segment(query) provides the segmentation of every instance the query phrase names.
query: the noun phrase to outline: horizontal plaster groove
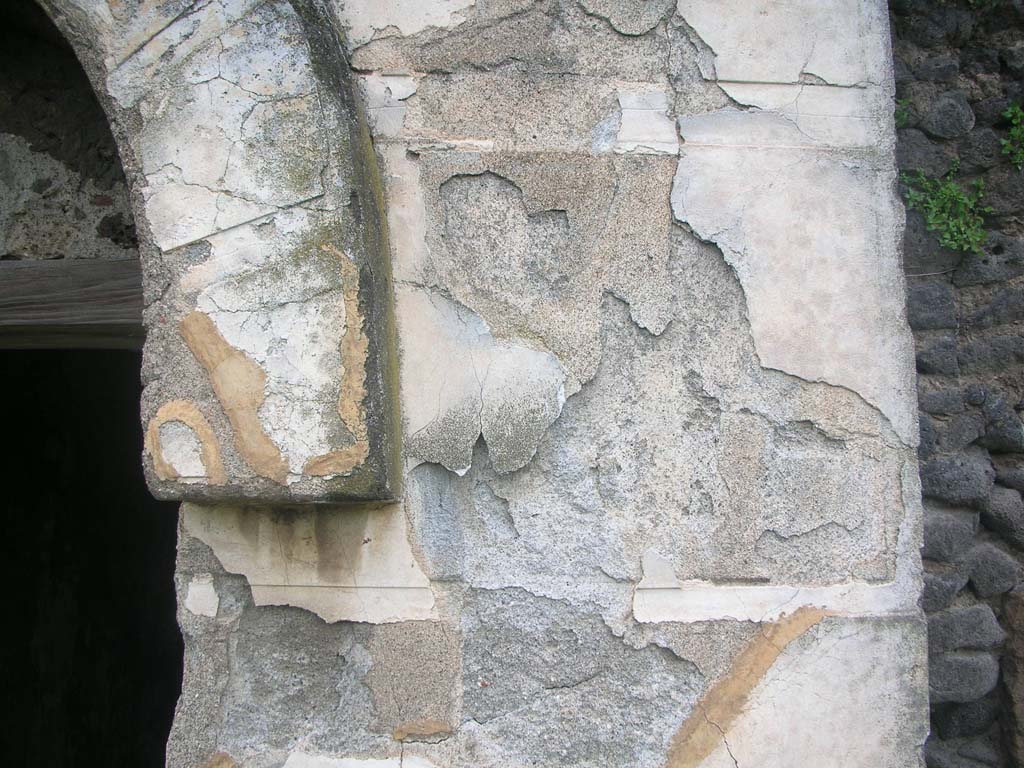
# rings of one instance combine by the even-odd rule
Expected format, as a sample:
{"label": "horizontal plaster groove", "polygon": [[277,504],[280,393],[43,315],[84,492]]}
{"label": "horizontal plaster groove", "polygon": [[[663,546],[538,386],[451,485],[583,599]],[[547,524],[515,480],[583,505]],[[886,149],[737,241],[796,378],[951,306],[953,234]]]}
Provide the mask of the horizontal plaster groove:
{"label": "horizontal plaster groove", "polygon": [[700,582],[675,586],[638,586],[634,593],[633,614],[640,623],[678,622],[688,623],[723,620],[750,621],[773,621],[802,608],[815,608],[846,616],[888,616],[917,614],[916,593],[905,584],[896,581],[877,584],[856,582],[825,586],[752,586],[718,585]]}
{"label": "horizontal plaster groove", "polygon": [[808,144],[746,144],[712,143],[687,140],[684,135],[680,147],[706,148],[748,149],[759,150],[792,150],[829,153],[856,154],[856,155],[876,152],[877,148],[870,145],[848,145]]}
{"label": "horizontal plaster groove", "polygon": [[250,581],[250,586],[255,587],[282,589],[303,589],[343,590],[349,591],[362,590],[391,590],[420,591],[431,592],[430,588],[426,586],[386,585],[360,584],[315,584],[293,583],[266,583],[254,581]]}
{"label": "horizontal plaster groove", "polygon": [[840,90],[865,90],[882,87],[876,84],[867,82],[847,85],[838,85],[827,83],[820,83],[793,81],[742,80],[738,79],[715,79],[714,83],[726,85],[753,85],[776,86],[788,88],[801,87]]}

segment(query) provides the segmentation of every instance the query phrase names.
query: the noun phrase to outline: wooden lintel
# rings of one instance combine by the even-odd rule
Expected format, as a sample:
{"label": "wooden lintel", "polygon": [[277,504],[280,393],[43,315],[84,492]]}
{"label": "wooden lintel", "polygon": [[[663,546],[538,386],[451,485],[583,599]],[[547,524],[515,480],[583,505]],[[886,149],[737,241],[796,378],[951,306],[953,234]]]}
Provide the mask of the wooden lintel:
{"label": "wooden lintel", "polygon": [[27,261],[0,261],[0,349],[104,348],[139,349],[144,339],[141,269],[139,260],[79,260]]}

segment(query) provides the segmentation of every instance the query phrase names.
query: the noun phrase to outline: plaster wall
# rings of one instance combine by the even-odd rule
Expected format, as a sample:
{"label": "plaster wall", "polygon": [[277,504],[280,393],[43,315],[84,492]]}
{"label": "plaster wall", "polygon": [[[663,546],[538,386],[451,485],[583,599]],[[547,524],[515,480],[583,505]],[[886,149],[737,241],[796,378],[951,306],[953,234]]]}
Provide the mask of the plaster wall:
{"label": "plaster wall", "polygon": [[[901,210],[893,191],[892,80],[885,4],[875,0],[795,0],[791,2],[464,0],[310,3],[120,4],[75,0],[79,12],[114,29],[102,68],[106,93],[133,120],[134,167],[152,246],[172,268],[170,294],[153,305],[200,312],[207,320],[164,326],[152,315],[147,353],[156,356],[198,333],[231,368],[151,368],[152,392],[182,391],[190,380],[215,390],[192,399],[253,505],[217,502],[202,420],[178,413],[196,435],[162,457],[204,469],[198,501],[182,508],[177,582],[187,670],[167,760],[172,766],[674,766],[915,766],[927,731],[927,688],[920,594],[920,500],[912,340],[906,325],[900,256]],[[401,497],[370,506],[288,508],[248,471],[317,494],[300,468],[332,441],[318,413],[339,397],[335,342],[349,334],[345,283],[316,263],[332,250],[301,245],[341,221],[340,253],[359,219],[347,196],[359,185],[345,162],[318,164],[314,148],[340,139],[310,108],[330,102],[307,26],[292,26],[296,8],[347,30],[347,52],[381,172],[395,315],[402,459]],[[264,373],[247,384],[246,419],[220,392],[253,364]],[[284,467],[265,463],[236,437],[257,424]],[[142,93],[154,77],[173,70],[187,75],[171,93]],[[294,360],[315,364],[294,380]],[[315,392],[309,411],[289,407]]]}

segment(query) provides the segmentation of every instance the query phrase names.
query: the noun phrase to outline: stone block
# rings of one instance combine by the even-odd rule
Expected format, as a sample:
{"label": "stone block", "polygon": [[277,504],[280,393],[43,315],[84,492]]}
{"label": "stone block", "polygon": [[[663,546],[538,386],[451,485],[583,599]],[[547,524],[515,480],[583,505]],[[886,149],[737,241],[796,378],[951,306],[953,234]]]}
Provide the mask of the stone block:
{"label": "stone block", "polygon": [[922,609],[929,613],[944,610],[950,606],[958,593],[968,582],[968,576],[958,570],[939,572],[925,572],[923,576],[924,581],[921,602]]}
{"label": "stone block", "polygon": [[1001,702],[997,691],[983,698],[962,704],[952,704],[940,705],[933,710],[932,719],[940,736],[944,739],[949,739],[979,735],[987,731],[999,716],[1001,709]]}
{"label": "stone block", "polygon": [[919,373],[924,374],[954,376],[958,374],[959,370],[956,341],[953,335],[943,335],[919,340],[916,356],[916,366]]}
{"label": "stone block", "polygon": [[964,400],[961,390],[953,388],[954,389],[926,390],[919,389],[919,408],[926,413],[936,415],[952,415],[962,412],[964,408]]}
{"label": "stone block", "polygon": [[917,454],[920,461],[924,461],[932,457],[938,451],[938,440],[939,438],[936,420],[927,414],[923,413],[919,417],[919,442]]}
{"label": "stone block", "polygon": [[974,449],[953,455],[934,458],[925,463],[921,469],[922,491],[924,496],[936,499],[952,505],[983,508],[988,501],[988,497],[994,482],[995,474],[987,453]]}
{"label": "stone block", "polygon": [[1001,549],[990,543],[982,543],[973,548],[967,557],[967,567],[971,585],[979,597],[987,598],[1007,592],[1014,588],[1020,580],[1020,564],[1010,555]]}
{"label": "stone block", "polygon": [[966,317],[963,324],[965,328],[988,328],[996,326],[1018,323],[1024,320],[1024,290],[1017,287],[1008,287],[1000,290],[986,303],[977,308]]}
{"label": "stone block", "polygon": [[935,177],[944,175],[949,169],[955,157],[953,148],[948,144],[935,141],[919,130],[912,128],[904,128],[899,131],[899,139],[897,147],[897,164],[900,169],[910,172],[922,171],[927,175]]}
{"label": "stone block", "polygon": [[938,444],[941,452],[955,452],[960,451],[968,447],[984,434],[985,428],[985,420],[981,413],[973,411],[954,415],[946,421],[938,431],[939,435]]}
{"label": "stone block", "polygon": [[961,745],[958,741],[950,742],[941,741],[933,737],[926,743],[925,752],[926,768],[988,768],[988,764],[976,760],[963,754]]}
{"label": "stone block", "polygon": [[954,139],[966,134],[975,126],[975,116],[965,95],[962,91],[957,90],[944,93],[934,100],[927,111],[922,117],[920,124],[924,131],[935,138],[944,139]]}
{"label": "stone block", "polygon": [[986,604],[982,603],[964,608],[954,608],[929,616],[928,623],[929,655],[933,655],[954,650],[987,650],[998,646],[1005,638],[1005,634],[1001,628],[991,608]]}
{"label": "stone block", "polygon": [[930,330],[955,328],[957,324],[957,312],[952,288],[947,281],[926,281],[915,280],[908,283],[907,300],[908,321],[913,330]]}
{"label": "stone block", "polygon": [[935,655],[929,658],[929,677],[930,699],[933,704],[949,702],[963,703],[979,699],[994,689],[999,680],[999,663],[992,654],[980,652],[954,652]]}
{"label": "stone block", "polygon": [[1000,373],[1010,366],[1024,364],[1024,337],[1016,334],[1005,334],[997,336],[978,338],[962,345],[959,350],[958,359],[961,370],[968,374],[985,374]]}
{"label": "stone block", "polygon": [[953,274],[953,283],[959,287],[1002,282],[1024,274],[1024,238],[1012,237],[1000,232],[991,232],[981,254],[970,253],[964,254]]}
{"label": "stone block", "polygon": [[995,465],[996,471],[996,482],[1003,486],[1012,488],[1024,494],[1024,466],[1021,466],[1019,457],[998,457]]}
{"label": "stone block", "polygon": [[982,511],[981,520],[989,529],[1000,534],[1014,546],[1020,549],[1024,549],[1024,501],[1018,490],[996,485],[991,492],[987,509]]}
{"label": "stone block", "polygon": [[1006,396],[998,393],[992,393],[987,397],[983,406],[983,411],[986,421],[984,433],[980,443],[993,452],[1004,452],[1015,453],[1024,452],[1024,426],[1020,417]]}
{"label": "stone block", "polygon": [[966,173],[979,172],[995,166],[1005,161],[999,136],[989,127],[977,127],[960,141],[961,170]]}
{"label": "stone block", "polygon": [[977,513],[926,508],[924,523],[924,545],[921,551],[923,558],[940,562],[953,562],[959,559],[971,546],[977,529],[978,517]]}

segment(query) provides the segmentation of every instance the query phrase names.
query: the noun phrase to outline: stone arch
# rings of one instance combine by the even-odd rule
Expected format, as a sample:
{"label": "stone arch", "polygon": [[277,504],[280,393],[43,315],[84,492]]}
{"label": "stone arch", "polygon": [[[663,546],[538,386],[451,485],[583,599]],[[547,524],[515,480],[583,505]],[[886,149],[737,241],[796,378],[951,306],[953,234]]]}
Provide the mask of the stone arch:
{"label": "stone arch", "polygon": [[[145,463],[150,489],[160,498],[248,498],[272,501],[378,500],[395,495],[394,409],[391,340],[390,277],[379,180],[364,118],[354,98],[339,33],[319,0],[216,0],[199,8],[187,0],[38,0],[74,47],[110,120],[130,185],[143,262],[145,343],[142,418],[150,426]],[[193,419],[166,419],[170,404]],[[223,467],[208,467],[202,458],[217,455]]]}

